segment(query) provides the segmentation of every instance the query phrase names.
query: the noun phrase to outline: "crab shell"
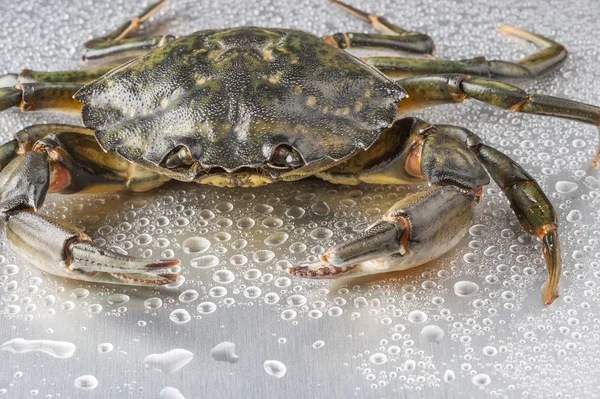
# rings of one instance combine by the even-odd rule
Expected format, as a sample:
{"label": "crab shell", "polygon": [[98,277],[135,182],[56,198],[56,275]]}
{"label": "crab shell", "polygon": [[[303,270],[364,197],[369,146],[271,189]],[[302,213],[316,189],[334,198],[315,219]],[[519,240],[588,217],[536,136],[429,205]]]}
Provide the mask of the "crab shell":
{"label": "crab shell", "polygon": [[[328,168],[373,144],[383,129],[389,126],[396,116],[398,102],[407,95],[402,88],[376,70],[353,56],[326,43],[317,36],[298,30],[244,27],[222,30],[205,30],[183,37],[113,70],[101,78],[83,87],[75,97],[84,103],[82,116],[85,126],[94,130],[97,139],[104,150],[116,152],[126,159],[162,174],[183,181],[200,180],[215,170],[227,173],[250,169],[258,171],[272,180],[295,180]],[[268,162],[276,147],[283,144],[293,147],[303,159],[303,164],[296,168],[284,170],[269,167]],[[184,145],[195,162],[189,168],[169,169],[160,164],[168,154]]]}

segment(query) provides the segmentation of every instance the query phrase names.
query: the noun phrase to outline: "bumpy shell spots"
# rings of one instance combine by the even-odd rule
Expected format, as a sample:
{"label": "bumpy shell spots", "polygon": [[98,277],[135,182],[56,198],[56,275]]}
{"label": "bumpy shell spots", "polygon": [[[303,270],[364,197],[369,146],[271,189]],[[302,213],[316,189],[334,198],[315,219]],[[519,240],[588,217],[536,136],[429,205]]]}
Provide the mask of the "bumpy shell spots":
{"label": "bumpy shell spots", "polygon": [[164,156],[179,145],[186,145],[192,155],[205,168],[218,166],[230,171],[243,167],[259,167],[264,164],[276,146],[285,143],[297,149],[308,165],[328,165],[371,145],[382,129],[393,121],[399,100],[405,96],[403,89],[381,74],[352,56],[327,44],[312,34],[294,30],[245,27],[223,30],[200,31],[172,42],[116,69],[80,90],[75,97],[84,103],[82,115],[85,126],[95,130],[97,138],[104,149],[115,151],[130,161],[158,167]]}

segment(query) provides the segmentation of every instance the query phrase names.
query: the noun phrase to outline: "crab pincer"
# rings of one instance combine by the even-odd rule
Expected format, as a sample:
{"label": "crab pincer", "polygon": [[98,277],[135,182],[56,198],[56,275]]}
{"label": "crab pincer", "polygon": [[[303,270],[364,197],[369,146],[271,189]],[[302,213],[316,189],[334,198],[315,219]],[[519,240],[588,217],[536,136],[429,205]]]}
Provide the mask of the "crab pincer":
{"label": "crab pincer", "polygon": [[[98,161],[108,161],[103,152],[95,142],[92,136],[74,132],[63,132],[49,135],[37,143],[36,147],[11,161],[0,173],[0,218],[5,225],[7,237],[16,253],[38,268],[52,274],[83,280],[106,283],[125,283],[131,285],[164,285],[175,281],[179,275],[170,272],[170,268],[179,264],[178,260],[152,260],[133,257],[98,247],[81,229],[67,222],[37,214],[38,209],[43,203],[48,192],[67,192],[78,189],[90,188],[94,183],[105,186],[110,183],[117,185],[119,162],[112,162],[112,175],[107,168],[103,176],[98,174],[93,181],[81,180],[86,177],[84,172],[99,168]],[[79,148],[90,157],[86,160],[82,157],[75,158],[68,155],[59,144],[61,138],[72,134],[79,135]]]}

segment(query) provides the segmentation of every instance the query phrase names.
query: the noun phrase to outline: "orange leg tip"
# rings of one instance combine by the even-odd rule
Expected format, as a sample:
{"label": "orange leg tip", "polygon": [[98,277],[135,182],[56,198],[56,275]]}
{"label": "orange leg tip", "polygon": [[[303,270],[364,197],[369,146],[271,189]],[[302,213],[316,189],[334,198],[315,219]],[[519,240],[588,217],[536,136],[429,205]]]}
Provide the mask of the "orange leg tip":
{"label": "orange leg tip", "polygon": [[549,280],[543,284],[542,289],[542,299],[545,304],[548,305],[552,304],[559,296],[559,291],[558,284],[550,285],[550,284]]}
{"label": "orange leg tip", "polygon": [[548,274],[548,279],[544,284],[542,288],[542,298],[545,304],[551,304],[559,295],[559,283],[562,267],[560,255],[560,250],[557,231],[555,225],[549,225],[542,234],[542,249],[546,259]]}

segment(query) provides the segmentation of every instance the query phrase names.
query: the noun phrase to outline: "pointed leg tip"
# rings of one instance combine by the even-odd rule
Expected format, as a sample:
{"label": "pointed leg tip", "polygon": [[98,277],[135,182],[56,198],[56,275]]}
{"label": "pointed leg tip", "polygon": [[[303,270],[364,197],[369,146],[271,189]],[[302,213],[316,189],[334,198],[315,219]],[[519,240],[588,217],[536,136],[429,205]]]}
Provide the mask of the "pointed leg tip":
{"label": "pointed leg tip", "polygon": [[495,27],[495,29],[500,32],[506,34],[519,37],[523,37],[530,34],[530,32],[514,26],[508,25],[499,25]]}
{"label": "pointed leg tip", "polygon": [[559,296],[558,292],[553,290],[554,291],[543,290],[542,293],[542,297],[544,304],[549,305],[553,303]]}

